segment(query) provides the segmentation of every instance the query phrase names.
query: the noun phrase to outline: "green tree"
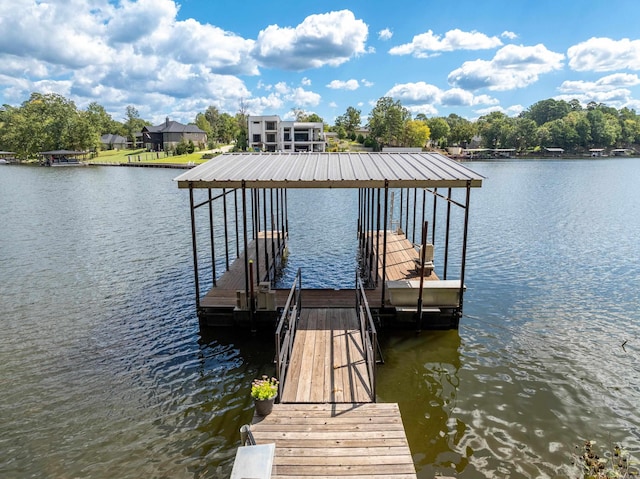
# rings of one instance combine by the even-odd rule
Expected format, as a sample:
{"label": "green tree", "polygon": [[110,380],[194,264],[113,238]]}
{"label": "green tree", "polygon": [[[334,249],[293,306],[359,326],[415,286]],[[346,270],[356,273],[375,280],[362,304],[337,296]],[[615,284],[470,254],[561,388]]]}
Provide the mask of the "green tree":
{"label": "green tree", "polygon": [[450,132],[450,126],[444,118],[440,117],[434,117],[427,120],[427,123],[430,129],[431,138],[437,145],[442,147],[446,145],[448,136]]}
{"label": "green tree", "polygon": [[533,120],[521,117],[514,120],[514,131],[515,137],[513,141],[513,146],[520,152],[524,152],[536,145],[536,135],[537,125]]}
{"label": "green tree", "polygon": [[566,101],[562,100],[547,99],[538,102],[532,105],[520,115],[535,121],[538,126],[540,126],[550,121],[564,118],[571,110],[571,106]]}
{"label": "green tree", "polygon": [[238,126],[238,131],[236,136],[236,140],[234,148],[234,151],[246,151],[248,147],[248,115],[245,102],[241,101],[239,109],[235,116],[236,123]]}
{"label": "green tree", "polygon": [[199,113],[196,115],[195,122],[196,126],[206,133],[209,143],[209,147],[212,147],[215,141],[211,125],[207,119],[204,113]]}
{"label": "green tree", "polygon": [[89,112],[85,111],[81,111],[73,115],[69,122],[69,139],[67,144],[70,149],[81,151],[91,151],[97,149],[100,145],[100,132],[97,127],[93,122]]}
{"label": "green tree", "polygon": [[371,138],[376,144],[378,148],[388,145],[397,145],[404,132],[404,124],[410,117],[409,111],[401,105],[400,101],[395,101],[390,97],[382,97],[377,101],[376,105],[372,110],[369,116],[369,121],[368,125]]}
{"label": "green tree", "polygon": [[79,114],[73,101],[69,100],[58,94],[50,94],[32,93],[29,99],[22,103],[19,108],[5,108],[3,116],[2,138],[7,147],[23,159],[33,157],[41,151],[72,148],[74,144],[86,144],[89,148],[95,145],[95,133],[84,139],[78,139],[78,132],[84,131],[89,132],[88,123],[78,117]]}
{"label": "green tree", "polygon": [[481,137],[483,146],[487,148],[506,148],[514,145],[508,139],[513,137],[512,127],[513,120],[503,113],[498,111],[494,111],[479,118],[477,123],[478,125],[478,131]]}
{"label": "green tree", "polygon": [[588,148],[591,141],[591,130],[589,120],[588,120],[586,111],[582,110],[572,110],[564,119],[576,133],[577,137],[574,147]]}
{"label": "green tree", "polygon": [[474,123],[453,113],[446,118],[446,121],[449,126],[448,143],[451,145],[467,146],[476,134],[476,129]]}
{"label": "green tree", "polygon": [[87,120],[100,135],[105,134],[115,134],[114,122],[110,114],[108,114],[104,107],[95,102],[91,102],[86,109]]}
{"label": "green tree", "polygon": [[361,111],[353,107],[349,106],[344,114],[337,117],[335,122],[335,126],[344,128],[345,132],[350,135],[353,135],[360,126],[361,124]]}
{"label": "green tree", "polygon": [[240,129],[240,125],[238,125],[236,118],[227,113],[221,113],[218,131],[218,137],[220,141],[224,144],[228,144],[232,143],[233,139],[237,136]]}
{"label": "green tree", "polygon": [[136,139],[136,133],[140,132],[144,126],[148,125],[149,123],[142,119],[141,119],[138,111],[133,105],[128,105],[126,108],[126,115],[125,113],[126,120],[124,124],[126,135],[131,144],[135,145]]}

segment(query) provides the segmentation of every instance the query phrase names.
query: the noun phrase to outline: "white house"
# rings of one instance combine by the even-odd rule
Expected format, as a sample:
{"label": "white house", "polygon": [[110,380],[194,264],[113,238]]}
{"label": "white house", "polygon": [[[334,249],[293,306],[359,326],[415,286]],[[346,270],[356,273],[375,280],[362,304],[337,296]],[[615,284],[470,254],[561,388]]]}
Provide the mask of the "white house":
{"label": "white house", "polygon": [[248,116],[248,144],[250,149],[259,151],[274,152],[278,151],[287,152],[324,152],[326,146],[322,122],[306,122],[282,121],[276,114],[267,116]]}

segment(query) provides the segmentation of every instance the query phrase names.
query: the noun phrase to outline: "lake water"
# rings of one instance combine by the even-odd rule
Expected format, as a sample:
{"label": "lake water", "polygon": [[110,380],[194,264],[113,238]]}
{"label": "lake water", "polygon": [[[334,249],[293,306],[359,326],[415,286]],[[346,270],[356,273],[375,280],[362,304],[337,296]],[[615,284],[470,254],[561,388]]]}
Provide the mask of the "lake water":
{"label": "lake water", "polygon": [[[249,384],[254,377],[272,372],[272,342],[216,330],[200,332],[194,306],[188,195],[174,184],[175,170],[97,167],[69,169],[1,166],[0,181],[0,477],[185,478],[228,477],[239,440],[238,428],[252,418]],[[565,477],[571,473],[571,453],[585,439],[622,443],[640,460],[640,214],[640,159],[497,162],[475,162],[468,165],[486,177],[483,188],[472,192],[465,312],[459,331],[386,334],[382,342],[386,364],[379,368],[378,401],[398,402],[420,479],[440,473],[466,478],[516,478]],[[302,265],[304,277],[322,284],[353,284],[354,253],[349,244],[356,232],[348,207],[353,191],[294,192],[289,195],[291,246],[290,270]],[[316,226],[335,231],[341,252],[327,256],[324,249],[310,250],[323,236]]]}

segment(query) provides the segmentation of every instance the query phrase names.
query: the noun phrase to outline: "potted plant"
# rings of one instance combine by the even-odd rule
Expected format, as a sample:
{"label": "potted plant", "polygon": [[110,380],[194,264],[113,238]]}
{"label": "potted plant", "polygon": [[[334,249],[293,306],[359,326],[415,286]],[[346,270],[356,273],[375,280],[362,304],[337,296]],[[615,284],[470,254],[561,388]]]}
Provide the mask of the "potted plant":
{"label": "potted plant", "polygon": [[275,377],[269,378],[264,374],[261,379],[257,379],[253,380],[251,388],[251,396],[254,400],[256,414],[260,416],[265,416],[271,413],[275,399],[277,397],[279,381]]}

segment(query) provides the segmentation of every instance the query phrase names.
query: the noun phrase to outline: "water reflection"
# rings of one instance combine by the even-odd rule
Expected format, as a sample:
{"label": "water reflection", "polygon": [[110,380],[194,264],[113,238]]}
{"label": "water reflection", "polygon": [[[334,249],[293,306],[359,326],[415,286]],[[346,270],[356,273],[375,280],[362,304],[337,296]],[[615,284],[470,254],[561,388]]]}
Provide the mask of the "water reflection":
{"label": "water reflection", "polygon": [[460,348],[461,338],[457,331],[436,331],[417,334],[410,332],[396,332],[390,335],[385,333],[382,345],[385,364],[378,368],[378,401],[398,403],[402,414],[409,443],[418,470],[427,477],[433,476],[436,467],[445,464],[459,464],[463,468],[465,461],[464,457],[452,451],[449,445],[450,435],[456,436],[464,431],[464,424],[452,417],[451,412],[456,405],[460,382],[459,373],[461,366]]}

